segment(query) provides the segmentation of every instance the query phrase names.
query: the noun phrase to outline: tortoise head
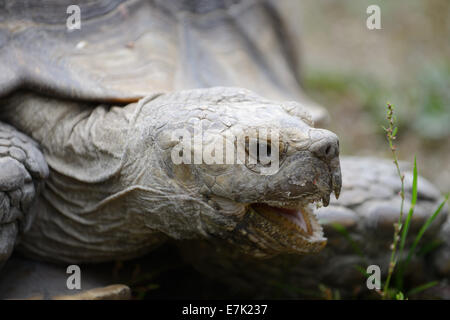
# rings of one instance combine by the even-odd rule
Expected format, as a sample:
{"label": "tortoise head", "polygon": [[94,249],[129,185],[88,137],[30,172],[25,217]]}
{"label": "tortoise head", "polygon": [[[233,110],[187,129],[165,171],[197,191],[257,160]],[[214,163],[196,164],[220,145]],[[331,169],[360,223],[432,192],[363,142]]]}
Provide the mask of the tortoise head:
{"label": "tortoise head", "polygon": [[[161,230],[175,238],[203,237],[224,240],[255,256],[265,256],[283,252],[307,253],[318,251],[327,243],[310,207],[315,201],[327,206],[332,192],[338,197],[341,185],[338,137],[333,133],[326,130],[313,128],[310,119],[299,104],[294,102],[288,103],[269,101],[243,88],[217,88],[193,90],[161,96],[144,105],[137,126],[145,127],[143,140],[152,139],[154,147],[151,158],[158,162],[158,174],[152,173],[153,178],[158,175],[162,177],[167,196],[159,209],[170,213],[170,227]],[[152,225],[169,225],[153,220]]]}

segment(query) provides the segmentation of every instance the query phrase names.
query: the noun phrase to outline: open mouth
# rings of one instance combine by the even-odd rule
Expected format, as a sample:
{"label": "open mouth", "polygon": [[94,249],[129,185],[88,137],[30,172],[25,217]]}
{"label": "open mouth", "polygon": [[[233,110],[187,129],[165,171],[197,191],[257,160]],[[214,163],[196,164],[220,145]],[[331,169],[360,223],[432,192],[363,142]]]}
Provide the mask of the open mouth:
{"label": "open mouth", "polygon": [[251,205],[251,208],[256,212],[271,222],[282,226],[285,228],[293,229],[306,237],[312,236],[315,230],[316,224],[320,228],[314,215],[309,207],[305,206],[299,206],[295,208],[276,207],[263,203],[256,203]]}
{"label": "open mouth", "polygon": [[305,193],[299,198],[290,198],[287,202],[281,201],[275,201],[255,203],[250,204],[250,209],[258,214],[278,228],[282,232],[289,234],[291,238],[301,241],[305,240],[310,243],[317,242],[322,242],[326,239],[323,236],[323,230],[318,221],[310,205],[318,202],[325,207],[329,206],[331,194],[333,191],[337,200],[339,197],[341,186],[341,176],[339,163],[338,160],[330,164],[329,168],[330,172],[329,190],[324,190],[313,193]]}
{"label": "open mouth", "polygon": [[265,256],[270,256],[282,253],[308,254],[318,252],[326,245],[326,239],[320,225],[310,204],[320,200],[317,194],[313,198],[305,197],[301,200],[284,202],[284,201],[257,202],[245,205],[243,215],[242,224],[235,230],[242,231],[242,235],[250,241],[252,248],[256,243],[258,250],[258,257]]}
{"label": "open mouth", "polygon": [[[305,201],[294,204],[290,203],[277,204],[258,203],[254,203],[250,205],[251,210],[255,212],[273,225],[278,227],[283,233],[289,234],[295,238],[301,239],[313,242],[318,241],[323,241],[323,230],[318,221],[309,203],[314,203],[317,199],[311,200]],[[320,200],[324,206],[328,206],[328,200],[325,204],[322,196]],[[326,199],[330,199],[327,195]]]}

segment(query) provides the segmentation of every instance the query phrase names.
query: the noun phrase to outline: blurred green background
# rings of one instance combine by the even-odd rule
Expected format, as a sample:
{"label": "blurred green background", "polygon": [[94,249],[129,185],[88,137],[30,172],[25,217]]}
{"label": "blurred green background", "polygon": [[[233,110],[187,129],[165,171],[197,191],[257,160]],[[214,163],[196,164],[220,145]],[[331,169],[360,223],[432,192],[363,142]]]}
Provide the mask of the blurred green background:
{"label": "blurred green background", "polygon": [[[381,126],[386,124],[385,111],[386,101],[395,105],[400,129],[397,141],[400,159],[412,162],[416,153],[419,173],[437,185],[442,192],[450,191],[450,0],[338,0],[304,0],[299,3],[298,27],[301,44],[303,85],[308,95],[328,109],[332,118],[328,127],[339,135],[343,154],[391,156]],[[381,8],[381,30],[369,30],[366,26],[366,8],[373,3]]]}

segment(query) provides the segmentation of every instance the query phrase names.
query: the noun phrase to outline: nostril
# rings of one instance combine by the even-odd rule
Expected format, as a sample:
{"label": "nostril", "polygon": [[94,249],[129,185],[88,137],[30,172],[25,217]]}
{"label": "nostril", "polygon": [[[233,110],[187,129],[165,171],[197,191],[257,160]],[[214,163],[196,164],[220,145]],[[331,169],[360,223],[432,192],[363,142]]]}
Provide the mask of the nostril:
{"label": "nostril", "polygon": [[316,156],[321,157],[319,158],[329,159],[333,158],[335,156],[334,151],[335,149],[333,145],[333,142],[328,140],[326,140],[320,142],[321,146],[317,149]]}
{"label": "nostril", "polygon": [[310,136],[313,142],[308,149],[317,157],[328,161],[331,160],[339,155],[339,140],[337,136],[333,133],[327,130],[323,129],[311,129]]}
{"label": "nostril", "polygon": [[329,145],[328,145],[325,150],[325,156],[329,157],[331,152],[332,147]]}
{"label": "nostril", "polygon": [[318,157],[322,159],[329,160],[333,159],[334,157],[338,156],[339,152],[339,148],[336,140],[334,139],[324,139],[320,141],[319,141],[312,145],[311,151]]}

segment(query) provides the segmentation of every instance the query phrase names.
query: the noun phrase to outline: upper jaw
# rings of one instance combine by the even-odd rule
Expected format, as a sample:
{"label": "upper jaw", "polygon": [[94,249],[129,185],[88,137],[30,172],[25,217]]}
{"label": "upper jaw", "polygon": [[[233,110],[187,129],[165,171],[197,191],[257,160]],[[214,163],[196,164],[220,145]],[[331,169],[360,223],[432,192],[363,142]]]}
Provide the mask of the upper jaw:
{"label": "upper jaw", "polygon": [[270,206],[275,207],[287,209],[293,209],[302,208],[312,204],[327,206],[329,205],[331,193],[331,190],[327,189],[328,190],[316,190],[313,194],[296,196],[298,197],[282,200],[271,200],[256,202],[259,203],[263,203]]}
{"label": "upper jaw", "polygon": [[304,206],[311,203],[319,203],[327,208],[330,202],[331,193],[334,193],[336,199],[338,199],[342,185],[342,180],[339,160],[337,157],[335,161],[331,161],[328,165],[329,172],[328,183],[324,184],[316,183],[311,184],[312,189],[305,191],[300,194],[285,199],[267,200],[258,201],[258,203],[264,203],[270,206],[276,207],[293,209]]}
{"label": "upper jaw", "polygon": [[332,191],[333,191],[337,200],[339,197],[342,185],[342,176],[340,166],[340,162],[338,157],[337,157],[330,161],[329,165],[329,169],[331,178],[331,182],[330,186]]}

